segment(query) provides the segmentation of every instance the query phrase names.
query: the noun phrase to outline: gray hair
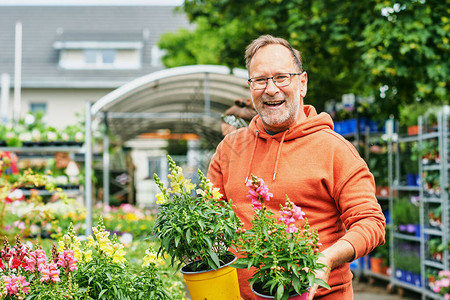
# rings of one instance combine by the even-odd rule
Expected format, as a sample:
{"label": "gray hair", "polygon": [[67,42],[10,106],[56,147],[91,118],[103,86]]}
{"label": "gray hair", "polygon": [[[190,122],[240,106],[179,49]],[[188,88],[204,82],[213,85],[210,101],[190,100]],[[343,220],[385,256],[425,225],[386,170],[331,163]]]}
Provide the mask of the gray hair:
{"label": "gray hair", "polygon": [[289,50],[292,55],[294,63],[298,68],[300,72],[303,72],[302,64],[302,60],[300,52],[292,47],[287,40],[278,37],[274,37],[270,35],[263,35],[252,41],[247,47],[245,53],[245,57],[246,67],[249,71],[250,64],[252,59],[258,50],[268,45],[274,44],[278,44],[284,46]]}

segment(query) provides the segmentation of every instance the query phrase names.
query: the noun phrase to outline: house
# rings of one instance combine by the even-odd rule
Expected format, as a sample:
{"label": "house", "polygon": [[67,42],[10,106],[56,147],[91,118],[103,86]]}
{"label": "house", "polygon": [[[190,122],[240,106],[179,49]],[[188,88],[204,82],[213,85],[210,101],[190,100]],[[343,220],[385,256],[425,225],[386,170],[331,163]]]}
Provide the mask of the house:
{"label": "house", "polygon": [[8,117],[13,118],[14,97],[16,32],[20,30],[16,23],[21,23],[21,43],[22,51],[20,113],[21,118],[28,112],[45,111],[48,124],[59,128],[78,122],[76,113],[83,115],[86,101],[94,102],[113,90],[134,79],[153,72],[164,69],[160,59],[163,52],[156,46],[161,34],[190,26],[186,16],[181,10],[177,11],[176,6],[146,5],[65,5],[3,5],[0,0],[0,71],[4,83],[9,81],[11,89],[9,94]]}

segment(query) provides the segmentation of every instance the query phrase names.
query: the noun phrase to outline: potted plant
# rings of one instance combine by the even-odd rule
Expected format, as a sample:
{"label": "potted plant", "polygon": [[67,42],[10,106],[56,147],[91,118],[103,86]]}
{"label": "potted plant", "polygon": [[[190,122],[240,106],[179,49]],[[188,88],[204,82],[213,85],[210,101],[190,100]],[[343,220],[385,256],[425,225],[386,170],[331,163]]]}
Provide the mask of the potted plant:
{"label": "potted plant", "polygon": [[432,258],[437,261],[442,261],[443,259],[443,252],[446,248],[446,246],[442,241],[440,238],[431,238],[428,242],[429,251]]}
{"label": "potted plant", "polygon": [[153,233],[160,241],[160,246],[158,250],[158,255],[167,254],[171,256],[171,265],[177,264],[177,269],[181,269],[189,290],[192,299],[218,299],[223,293],[227,297],[219,299],[240,299],[240,295],[237,277],[237,271],[229,266],[238,258],[229,251],[230,242],[237,237],[238,219],[232,208],[232,201],[223,201],[219,189],[214,187],[200,170],[198,172],[200,181],[199,185],[200,189],[195,190],[196,186],[184,177],[181,167],[177,166],[172,158],[168,155],[170,188],[165,188],[158,175],[154,175],[155,180],[161,192],[156,196],[159,208],[153,229]]}
{"label": "potted plant", "polygon": [[430,209],[428,213],[429,219],[429,225],[432,227],[436,227],[441,228],[442,226],[441,215],[442,217],[442,207],[443,206],[439,205],[434,208]]}
{"label": "potted plant", "polygon": [[[286,196],[286,207],[281,207],[279,218],[275,218],[275,214],[264,206],[272,196],[263,180],[252,175],[252,179],[248,181],[249,197],[255,213],[252,223],[252,228],[248,230],[242,229],[238,230],[240,237],[235,243],[240,255],[238,262],[233,266],[237,268],[255,268],[253,275],[249,281],[252,287],[252,291],[257,295],[257,299],[265,299],[269,298],[280,299],[307,299],[309,288],[315,284],[324,287],[329,288],[328,284],[322,280],[315,277],[315,271],[322,269],[326,266],[318,262],[320,245],[317,231],[312,231],[301,209],[294,204]],[[296,225],[296,221],[304,221],[303,226]]]}
{"label": "potted plant", "polygon": [[[371,271],[375,273],[379,273],[381,274],[388,275],[388,271],[390,263],[390,242],[387,238],[385,244],[382,245],[375,248],[371,253],[370,259],[370,263]],[[387,232],[387,227],[386,230]]]}
{"label": "potted plant", "polygon": [[450,279],[450,271],[446,270],[442,270],[438,272],[438,276],[435,282],[431,283],[430,281],[430,286],[432,287],[433,291],[434,292],[440,295],[446,297],[443,299],[448,299],[450,296],[450,286],[448,283]]}
{"label": "potted plant", "polygon": [[402,107],[399,113],[400,125],[406,127],[408,135],[417,135],[419,131],[418,122],[418,118],[424,114],[429,107],[422,103],[415,103],[407,105]]}
{"label": "potted plant", "polygon": [[421,286],[421,280],[420,253],[420,249],[419,245],[412,243],[404,242],[400,242],[397,244],[396,242],[395,249],[393,255],[395,269],[394,272],[395,277],[401,281],[409,283],[415,286]]}
{"label": "potted plant", "polygon": [[394,200],[392,215],[394,224],[397,226],[399,231],[408,234],[419,236],[420,234],[420,220],[419,216],[420,210],[419,206],[415,204],[407,198],[403,197]]}

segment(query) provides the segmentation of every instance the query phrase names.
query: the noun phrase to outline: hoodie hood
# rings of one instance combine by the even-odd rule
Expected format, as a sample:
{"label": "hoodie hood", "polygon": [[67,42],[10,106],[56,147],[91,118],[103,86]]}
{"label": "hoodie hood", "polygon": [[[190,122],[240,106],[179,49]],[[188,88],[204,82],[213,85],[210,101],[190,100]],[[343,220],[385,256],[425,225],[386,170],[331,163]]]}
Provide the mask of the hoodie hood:
{"label": "hoodie hood", "polygon": [[317,114],[316,110],[313,106],[309,105],[304,105],[304,112],[307,118],[302,123],[296,124],[292,127],[286,130],[288,131],[281,133],[283,134],[278,133],[272,136],[266,132],[263,126],[261,119],[259,115],[253,118],[249,126],[250,130],[256,134],[261,138],[267,139],[270,137],[278,141],[282,140],[287,141],[311,134],[320,130],[327,129],[333,130],[334,127],[332,119],[330,115],[326,113]]}
{"label": "hoodie hood", "polygon": [[293,140],[316,132],[320,130],[329,129],[334,129],[333,122],[330,115],[326,113],[322,113],[318,114],[313,106],[305,105],[304,108],[304,112],[306,116],[306,120],[299,124],[296,124],[292,127],[282,132],[272,135],[268,134],[265,130],[259,115],[253,118],[248,128],[254,133],[255,138],[252,151],[247,170],[247,175],[245,179],[245,184],[250,176],[255,152],[257,147],[259,138],[267,140],[271,138],[279,142],[279,144],[275,160],[272,180],[275,181],[282,148],[283,142]]}

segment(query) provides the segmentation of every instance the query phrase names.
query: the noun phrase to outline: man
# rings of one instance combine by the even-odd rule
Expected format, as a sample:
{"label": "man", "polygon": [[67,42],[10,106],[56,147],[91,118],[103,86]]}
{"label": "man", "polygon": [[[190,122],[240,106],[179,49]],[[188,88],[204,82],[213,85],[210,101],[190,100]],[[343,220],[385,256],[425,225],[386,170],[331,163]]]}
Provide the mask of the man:
{"label": "man", "polygon": [[[307,74],[303,70],[299,52],[291,47],[286,40],[266,35],[258,38],[247,47],[246,58],[252,100],[258,114],[251,122],[248,128],[242,128],[227,135],[217,148],[209,166],[208,177],[227,199],[232,199],[237,214],[245,226],[249,227],[253,214],[251,204],[246,197],[248,190],[245,184],[252,174],[264,179],[273,195],[269,208],[276,213],[285,201],[285,194],[305,212],[311,227],[318,230],[322,246],[320,250],[323,255],[320,260],[329,267],[317,275],[330,285],[330,290],[314,287],[310,289],[309,299],[353,299],[352,276],[349,262],[365,255],[384,242],[385,218],[375,197],[375,186],[373,177],[364,161],[349,142],[333,131],[333,123],[331,117],[325,113],[317,114],[314,107],[302,103],[307,91]],[[247,281],[252,274],[244,269],[238,270],[242,299],[254,299]]]}
{"label": "man", "polygon": [[243,127],[247,127],[251,120],[257,113],[253,106],[252,100],[249,98],[244,99],[237,99],[234,101],[234,105],[227,109],[222,117],[222,122],[221,127],[223,136],[224,136],[233,131],[239,128]]}

